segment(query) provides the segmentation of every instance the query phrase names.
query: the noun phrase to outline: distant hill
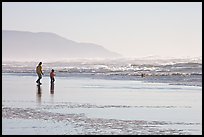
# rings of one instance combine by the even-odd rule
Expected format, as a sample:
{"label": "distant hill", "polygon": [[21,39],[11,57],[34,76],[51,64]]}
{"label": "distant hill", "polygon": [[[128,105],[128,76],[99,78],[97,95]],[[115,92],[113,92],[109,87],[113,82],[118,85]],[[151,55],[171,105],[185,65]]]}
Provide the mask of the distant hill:
{"label": "distant hill", "polygon": [[36,33],[24,31],[20,31],[2,30],[2,60],[29,60],[27,61],[34,60],[56,60],[72,58],[116,58],[121,56],[120,54],[113,52],[110,51],[99,45],[91,43],[81,43],[70,40],[53,33],[43,32]]}

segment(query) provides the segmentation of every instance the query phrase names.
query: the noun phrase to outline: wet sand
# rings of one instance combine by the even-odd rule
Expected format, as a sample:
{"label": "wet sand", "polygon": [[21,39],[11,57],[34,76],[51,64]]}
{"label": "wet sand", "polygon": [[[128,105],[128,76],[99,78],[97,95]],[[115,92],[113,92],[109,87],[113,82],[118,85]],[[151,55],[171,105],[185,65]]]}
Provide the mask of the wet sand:
{"label": "wet sand", "polygon": [[42,134],[69,135],[91,134],[104,135],[120,134],[139,135],[164,135],[182,134],[187,135],[191,134],[202,135],[202,87],[198,87],[177,85],[172,85],[157,83],[146,83],[138,81],[107,80],[75,77],[69,78],[56,78],[55,84],[51,85],[49,81],[49,77],[43,77],[41,86],[37,86],[35,82],[36,78],[35,76],[23,76],[6,74],[2,74],[2,135],[15,134],[29,134],[38,135]]}

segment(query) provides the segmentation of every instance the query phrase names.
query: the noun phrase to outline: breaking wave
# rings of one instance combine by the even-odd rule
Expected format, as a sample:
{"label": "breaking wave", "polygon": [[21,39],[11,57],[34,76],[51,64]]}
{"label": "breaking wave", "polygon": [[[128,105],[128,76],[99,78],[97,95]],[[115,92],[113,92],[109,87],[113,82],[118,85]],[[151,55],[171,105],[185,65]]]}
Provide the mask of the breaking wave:
{"label": "breaking wave", "polygon": [[[183,84],[189,85],[189,83],[201,86],[202,84],[202,62],[193,61],[179,60],[150,60],[146,61],[142,60],[102,60],[98,61],[92,60],[78,60],[80,61],[58,62],[43,62],[43,71],[47,76],[52,68],[56,71],[57,77],[78,76],[85,77],[87,76],[97,78],[105,78],[125,80],[141,80],[141,76],[143,80],[161,82],[168,82],[172,83],[172,81],[177,81],[176,85],[177,84]],[[2,73],[26,73],[31,75],[35,75],[35,69],[38,62],[2,62]]]}

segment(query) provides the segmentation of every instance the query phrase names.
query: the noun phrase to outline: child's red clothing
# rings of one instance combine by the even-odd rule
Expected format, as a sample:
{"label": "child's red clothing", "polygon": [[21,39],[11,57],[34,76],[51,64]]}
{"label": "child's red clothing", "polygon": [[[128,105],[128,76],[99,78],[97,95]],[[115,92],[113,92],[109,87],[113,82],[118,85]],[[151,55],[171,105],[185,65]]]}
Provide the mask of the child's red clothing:
{"label": "child's red clothing", "polygon": [[51,72],[50,75],[51,78],[54,78],[55,74],[54,72]]}

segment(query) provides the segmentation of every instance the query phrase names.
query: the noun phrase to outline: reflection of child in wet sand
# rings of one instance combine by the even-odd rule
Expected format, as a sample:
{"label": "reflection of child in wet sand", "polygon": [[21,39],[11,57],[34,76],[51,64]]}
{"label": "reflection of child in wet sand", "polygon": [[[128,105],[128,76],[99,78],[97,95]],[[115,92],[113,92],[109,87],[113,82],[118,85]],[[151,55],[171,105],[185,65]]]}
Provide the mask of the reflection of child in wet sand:
{"label": "reflection of child in wet sand", "polygon": [[55,77],[54,69],[52,69],[50,73],[51,84],[52,82],[53,84],[55,80],[54,75]]}

